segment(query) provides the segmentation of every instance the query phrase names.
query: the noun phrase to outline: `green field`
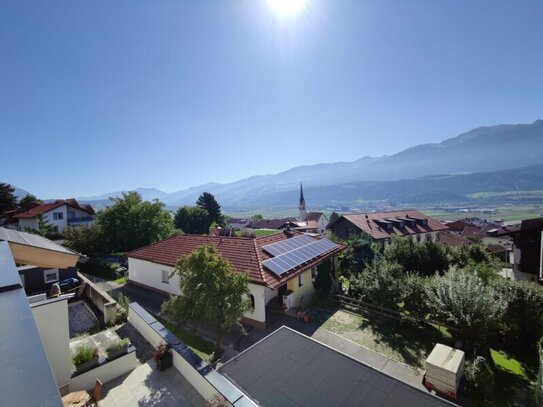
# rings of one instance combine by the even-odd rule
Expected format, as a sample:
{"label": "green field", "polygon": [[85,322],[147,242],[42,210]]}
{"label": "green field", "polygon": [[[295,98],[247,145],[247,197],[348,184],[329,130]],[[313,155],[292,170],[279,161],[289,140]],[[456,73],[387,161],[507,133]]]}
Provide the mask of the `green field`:
{"label": "green field", "polygon": [[475,199],[484,199],[501,197],[506,198],[513,200],[517,200],[521,201],[527,199],[532,199],[537,198],[543,200],[543,191],[537,190],[533,191],[516,191],[494,192],[479,192],[466,195],[467,197]]}
{"label": "green field", "polygon": [[477,217],[490,220],[501,219],[507,222],[518,222],[525,219],[535,218],[541,216],[543,213],[543,204],[538,204],[534,205],[510,205],[495,207],[493,212],[489,213],[485,211],[477,210],[471,210],[468,212],[459,212],[442,209],[437,209],[421,210],[426,214],[431,217],[441,220],[452,220],[467,217]]}

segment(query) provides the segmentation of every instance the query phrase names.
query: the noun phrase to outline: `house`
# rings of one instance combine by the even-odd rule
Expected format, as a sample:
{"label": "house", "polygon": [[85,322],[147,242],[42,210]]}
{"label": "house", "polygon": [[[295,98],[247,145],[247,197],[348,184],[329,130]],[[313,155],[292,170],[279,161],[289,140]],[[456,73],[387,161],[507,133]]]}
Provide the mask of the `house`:
{"label": "house", "polygon": [[48,291],[54,283],[70,278],[77,278],[77,271],[75,266],[82,256],[79,254],[41,236],[0,227],[0,241],[7,241],[17,264],[22,264],[17,268],[21,282],[27,294],[34,294]]}
{"label": "house", "polygon": [[540,280],[543,279],[543,217],[538,218],[523,220],[519,226],[510,226],[497,232],[497,235],[505,235],[513,237],[512,257],[513,267],[515,272],[526,273],[538,277]]}
{"label": "house", "polygon": [[251,222],[250,219],[242,218],[234,218],[228,217],[226,220],[227,226],[230,228],[239,230],[245,228],[250,227]]}
{"label": "house", "polygon": [[309,303],[314,292],[313,282],[317,272],[317,265],[329,261],[345,249],[344,245],[334,243],[326,239],[318,239],[302,234],[285,231],[270,236],[253,238],[191,235],[177,235],[162,241],[132,251],[127,254],[129,265],[129,282],[163,293],[181,295],[179,288],[179,275],[171,275],[179,258],[191,254],[195,249],[208,244],[215,246],[220,256],[229,262],[237,272],[249,274],[249,287],[254,310],[245,314],[244,322],[263,330],[266,325],[266,306],[279,303],[287,310],[294,310]]}
{"label": "house", "polygon": [[371,239],[384,245],[388,244],[393,235],[402,236],[410,238],[415,242],[428,241],[438,242],[440,237],[439,232],[441,231],[448,230],[448,227],[436,220],[416,210],[410,209],[409,210],[378,212],[373,212],[341,215],[336,221],[328,225],[327,229],[336,236],[344,240],[356,234],[368,235]]}
{"label": "house", "polygon": [[49,224],[56,227],[57,231],[61,232],[68,226],[84,225],[93,222],[95,218],[95,212],[91,205],[86,204],[82,205],[78,203],[75,199],[66,199],[38,205],[27,210],[20,211],[11,217],[18,221],[17,230],[26,230],[27,228],[38,229],[40,215]]}
{"label": "house", "polygon": [[292,329],[283,326],[220,366],[217,371],[261,406],[274,407],[290,406],[295,407],[346,406],[395,406],[410,407],[453,406],[452,403],[401,381]]}
{"label": "house", "polygon": [[438,239],[440,243],[445,246],[453,247],[457,247],[473,243],[471,241],[462,237],[457,234],[447,230],[445,230],[438,232]]}

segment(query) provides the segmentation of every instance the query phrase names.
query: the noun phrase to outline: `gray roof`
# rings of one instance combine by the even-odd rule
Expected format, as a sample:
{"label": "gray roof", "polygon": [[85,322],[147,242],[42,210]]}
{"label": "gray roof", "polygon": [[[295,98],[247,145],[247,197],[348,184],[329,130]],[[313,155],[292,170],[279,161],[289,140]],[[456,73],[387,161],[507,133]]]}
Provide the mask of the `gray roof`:
{"label": "gray roof", "polygon": [[256,401],[265,407],[276,406],[286,407],[293,406],[398,406],[406,407],[449,406],[453,404],[402,382],[287,327],[283,326],[259,342],[238,355],[219,368],[220,372]]}
{"label": "gray roof", "polygon": [[0,241],[0,310],[0,331],[2,335],[0,346],[0,357],[3,373],[0,382],[0,406],[63,406],[55,379],[42,344],[26,295],[20,284],[20,279],[8,244]]}
{"label": "gray roof", "polygon": [[4,240],[13,243],[19,244],[50,250],[64,253],[68,254],[79,255],[79,254],[60,245],[44,237],[38,235],[25,232],[22,232],[11,229],[0,227],[0,241]]}

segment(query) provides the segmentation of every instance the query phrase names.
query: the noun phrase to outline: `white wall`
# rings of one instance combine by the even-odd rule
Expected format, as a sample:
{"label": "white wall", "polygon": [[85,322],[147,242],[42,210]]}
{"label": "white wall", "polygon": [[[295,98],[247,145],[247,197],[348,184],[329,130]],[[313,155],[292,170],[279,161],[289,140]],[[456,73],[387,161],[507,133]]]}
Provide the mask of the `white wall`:
{"label": "white wall", "polygon": [[69,383],[71,374],[71,360],[69,342],[69,324],[67,300],[60,300],[39,305],[36,305],[31,308],[39,333],[41,341],[45,349],[48,359],[56,380],[59,387]]}
{"label": "white wall", "polygon": [[[52,210],[48,212],[44,213],[44,218],[50,225],[57,226],[59,231],[63,231],[67,226],[67,205],[63,205],[59,207]],[[59,212],[63,214],[63,219],[54,220],[54,213],[59,213]]]}
{"label": "white wall", "polygon": [[20,231],[24,231],[26,228],[30,228],[37,229],[38,227],[38,225],[37,218],[34,218],[30,219],[19,219],[18,223],[19,229]]}
{"label": "white wall", "polygon": [[256,321],[265,322],[266,318],[266,312],[265,308],[267,303],[266,298],[266,287],[250,283],[249,282],[248,287],[255,300],[255,307],[253,312],[248,312],[244,313],[245,317]]}
{"label": "white wall", "polygon": [[136,352],[132,351],[124,355],[88,371],[77,376],[71,379],[69,389],[70,392],[82,390],[89,390],[93,389],[97,378],[104,384],[122,375],[131,371],[137,367],[139,363],[136,357]]}
{"label": "white wall", "polygon": [[129,280],[157,289],[173,294],[180,295],[181,293],[179,286],[179,276],[176,274],[171,277],[168,284],[162,282],[162,270],[166,270],[170,273],[174,271],[174,267],[159,264],[129,257],[128,260],[129,268],[128,266]]}

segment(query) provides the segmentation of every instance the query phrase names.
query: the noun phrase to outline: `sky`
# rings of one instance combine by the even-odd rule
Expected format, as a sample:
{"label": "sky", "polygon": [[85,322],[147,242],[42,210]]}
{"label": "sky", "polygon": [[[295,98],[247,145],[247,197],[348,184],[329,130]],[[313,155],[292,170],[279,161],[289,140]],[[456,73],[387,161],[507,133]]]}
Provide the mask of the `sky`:
{"label": "sky", "polygon": [[543,1],[309,0],[297,15],[279,16],[266,0],[137,1],[19,0],[0,3],[0,182],[9,182],[44,199],[88,196],[141,187],[153,187],[170,192],[209,182],[229,182],[257,174],[275,173],[300,165],[351,160],[394,153],[417,144],[439,142],[479,126],[532,122],[543,117]]}

